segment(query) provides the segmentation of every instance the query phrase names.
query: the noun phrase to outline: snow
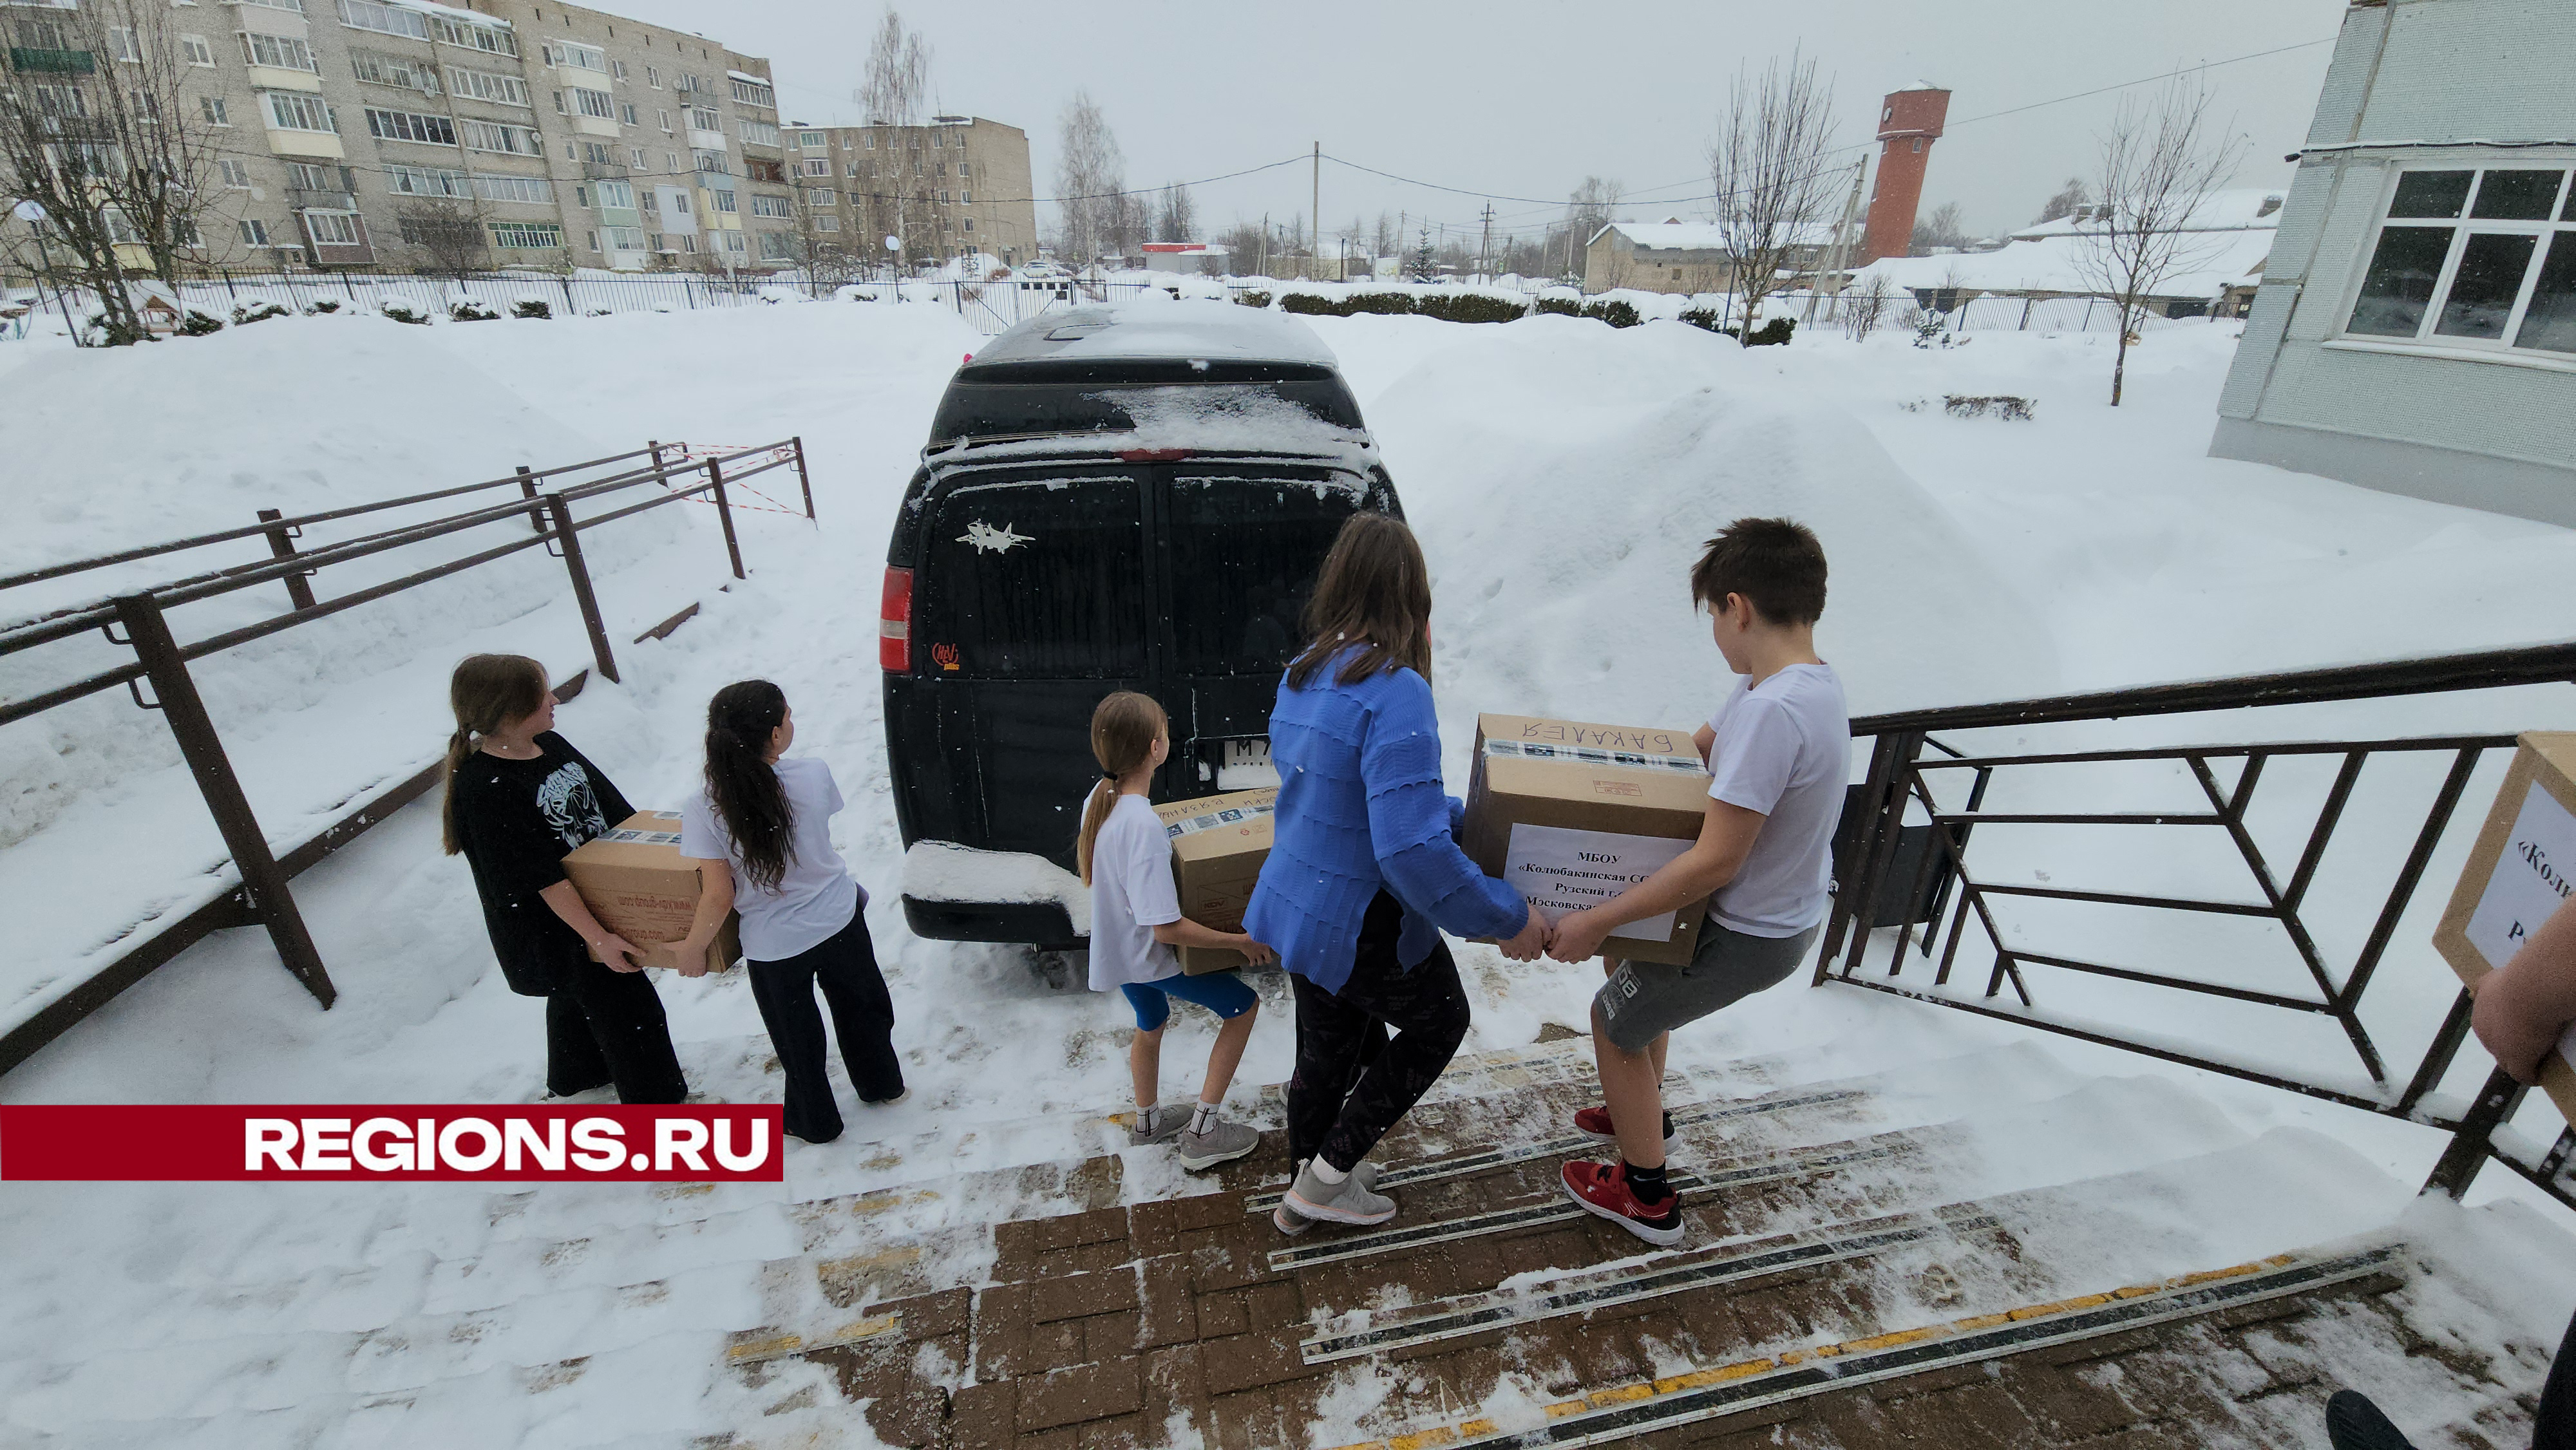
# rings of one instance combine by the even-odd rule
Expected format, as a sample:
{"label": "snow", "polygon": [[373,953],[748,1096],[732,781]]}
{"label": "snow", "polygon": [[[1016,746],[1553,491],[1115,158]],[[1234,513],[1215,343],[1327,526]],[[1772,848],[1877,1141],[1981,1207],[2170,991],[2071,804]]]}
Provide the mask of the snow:
{"label": "snow", "polygon": [[1330,365],[1336,360],[1299,318],[1276,311],[1220,304],[1211,299],[1174,299],[1158,291],[1110,304],[1086,305],[1041,316],[999,337],[976,353],[981,363],[1163,358],[1274,361]]}
{"label": "snow", "polygon": [[901,871],[901,894],[924,901],[982,903],[1056,903],[1066,910],[1077,935],[1089,935],[1089,889],[1079,877],[1043,857],[1024,853],[985,851],[946,841],[922,840],[904,852]]}
{"label": "snow", "polygon": [[[875,568],[941,385],[983,338],[937,306],[807,306],[431,327],[304,317],[114,353],[0,346],[0,449],[24,504],[0,566],[474,478],[670,439],[806,437],[820,518],[738,514],[751,579],[729,587],[711,518],[676,505],[601,543],[602,596],[625,624],[694,600],[705,612],[563,708],[560,725],[645,809],[690,789],[707,695],[739,677],[777,679],[798,709],[799,750],[831,762],[850,801],[834,840],[867,886],[913,1097],[853,1113],[842,1143],[790,1150],[785,1185],[722,1185],[703,1195],[590,1185],[5,1185],[0,1241],[43,1248],[0,1259],[0,1439],[41,1444],[664,1444],[734,1433],[848,1435],[845,1410],[763,1415],[793,1378],[757,1395],[720,1367],[726,1333],[771,1321],[770,1289],[801,1255],[921,1243],[930,1283],[978,1279],[981,1223],[1070,1206],[1069,1190],[957,1188],[967,1176],[1115,1151],[1127,1021],[1116,998],[1045,977],[1016,949],[915,940],[902,924],[904,890],[1085,903],[1052,862],[900,843],[887,786],[875,649]],[[2107,409],[2110,338],[1997,332],[1948,351],[1817,333],[1757,350],[1665,320],[1626,330],[1562,316],[1467,327],[1416,317],[1286,318],[1228,309],[1339,359],[1431,560],[1446,769],[1461,783],[1479,709],[1690,725],[1728,685],[1682,583],[1697,542],[1740,514],[1788,509],[1817,527],[1835,564],[1823,644],[1864,712],[2576,636],[2576,533],[2202,456],[2235,326],[2159,330],[2131,350],[2128,403]],[[1926,1184],[1953,1198],[2004,1194],[2032,1253],[2025,1278],[1964,1284],[1974,1305],[2084,1291],[2325,1243],[2402,1237],[2440,1270],[2412,1287],[2426,1332],[2463,1348],[2550,1341],[2566,1318],[2576,1238],[2492,1167],[2471,1207],[2411,1199],[2441,1140],[2424,1128],[1873,993],[1786,986],[1675,1038],[1672,1061],[1702,1098],[1829,1081],[1871,1092],[1869,1131],[1919,1131]],[[435,802],[422,802],[297,879],[296,892],[343,999],[319,1012],[251,930],[210,938],[0,1080],[0,1102],[518,1101],[536,1093],[542,1013],[501,985],[462,865],[437,853]],[[208,696],[272,834],[318,819],[335,793],[412,767],[444,739],[443,674],[469,648],[518,647],[569,673],[585,652],[548,558],[359,609],[205,665]],[[137,906],[199,890],[212,836],[158,723],[115,695],[1,733],[0,897],[23,973],[65,972]],[[2351,704],[2281,721],[2112,722],[2084,741],[2513,730],[2565,715],[2561,688]],[[660,983],[693,1085],[724,1099],[776,1096],[748,984],[740,972]],[[1479,1053],[1526,1048],[1545,1023],[1579,1024],[1599,973],[1457,946]],[[1292,1045],[1283,985],[1271,975],[1231,1112],[1272,1125]],[[2411,919],[2371,994],[2429,1033],[2453,986]],[[2430,1356],[2372,1381],[2409,1430],[2457,1422],[2460,1390]],[[1395,1385],[1337,1381],[1311,1444],[1350,1443]],[[2233,1031],[2202,1001],[2131,1009],[2126,1028],[2198,1039]],[[2034,398],[2027,424],[1907,410],[1949,392]],[[1164,1156],[1127,1157],[1127,1199],[1188,1190]],[[884,1189],[884,1215],[809,1222],[816,1200]],[[2086,870],[2190,872],[2135,850],[2075,855]],[[1175,1018],[1167,1059],[1191,1062],[1212,1034],[1195,1013]],[[1539,1420],[1534,1382],[1483,1407],[1505,1424]],[[2481,1405],[2510,1406],[2538,1369],[2513,1357]],[[2137,772],[2089,782],[2091,802],[2174,784]],[[30,601],[50,608],[142,576],[116,573]],[[1885,1302],[1913,1304],[1916,1262],[1892,1261]],[[216,610],[281,609],[283,591],[253,591]],[[2098,1007],[2051,976],[2047,1004]],[[2354,805],[2375,834],[2413,828]]]}

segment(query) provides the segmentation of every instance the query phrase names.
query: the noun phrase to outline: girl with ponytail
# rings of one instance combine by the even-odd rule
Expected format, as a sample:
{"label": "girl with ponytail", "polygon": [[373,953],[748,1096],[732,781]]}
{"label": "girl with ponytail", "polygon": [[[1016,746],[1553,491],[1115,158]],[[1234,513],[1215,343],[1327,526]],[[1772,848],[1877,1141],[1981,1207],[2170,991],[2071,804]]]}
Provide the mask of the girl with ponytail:
{"label": "girl with ponytail", "polygon": [[634,959],[636,948],[599,924],[564,874],[561,858],[624,821],[633,811],[608,777],[553,730],[554,703],[543,664],[529,657],[486,654],[467,657],[453,671],[450,692],[456,726],[446,754],[442,844],[447,854],[464,854],[480,897],[493,947],[511,991],[547,999],[548,1092],[559,1097],[614,1083],[623,1103],[679,1103],[688,1095],[657,992]]}
{"label": "girl with ponytail", "polygon": [[[1168,834],[1147,799],[1153,774],[1169,755],[1166,713],[1150,696],[1121,690],[1105,697],[1094,710],[1090,740],[1103,777],[1085,802],[1076,853],[1081,875],[1091,892],[1089,981],[1093,991],[1121,990],[1137,1017],[1130,1058],[1137,1109],[1131,1145],[1173,1141],[1184,1168],[1199,1170],[1246,1155],[1259,1145],[1258,1132],[1216,1116],[1257,1018],[1258,997],[1234,970],[1193,976],[1181,972],[1174,946],[1240,950],[1254,964],[1273,959],[1270,949],[1242,932],[1220,932],[1185,918],[1179,907]],[[1175,997],[1213,1011],[1222,1021],[1194,1109],[1158,1106],[1161,1039]]]}
{"label": "girl with ponytail", "polygon": [[777,1051],[785,1080],[785,1131],[809,1143],[830,1142],[844,1127],[826,1071],[826,1036],[815,990],[829,1006],[845,1067],[863,1104],[892,1103],[905,1095],[900,1059],[890,1041],[894,1012],[862,914],[867,898],[830,841],[830,818],[845,805],[829,767],[818,759],[785,757],[796,736],[792,713],[780,687],[761,679],[726,685],[709,703],[702,790],[682,805],[681,853],[699,865],[703,887],[693,928],[678,949],[685,975],[703,975],[707,950],[730,910],[740,911],[739,933],[756,1004]]}

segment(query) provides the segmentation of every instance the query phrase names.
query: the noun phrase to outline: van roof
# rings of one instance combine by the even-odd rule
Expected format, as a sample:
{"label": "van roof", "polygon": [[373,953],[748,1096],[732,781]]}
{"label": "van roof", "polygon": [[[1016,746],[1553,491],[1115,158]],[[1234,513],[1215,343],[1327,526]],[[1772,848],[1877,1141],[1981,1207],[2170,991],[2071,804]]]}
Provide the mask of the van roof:
{"label": "van roof", "polygon": [[1013,326],[976,353],[969,367],[1006,363],[1126,360],[1210,360],[1282,362],[1337,368],[1335,356],[1303,322],[1277,312],[1209,299],[1174,300],[1157,293],[1148,298],[1050,312]]}

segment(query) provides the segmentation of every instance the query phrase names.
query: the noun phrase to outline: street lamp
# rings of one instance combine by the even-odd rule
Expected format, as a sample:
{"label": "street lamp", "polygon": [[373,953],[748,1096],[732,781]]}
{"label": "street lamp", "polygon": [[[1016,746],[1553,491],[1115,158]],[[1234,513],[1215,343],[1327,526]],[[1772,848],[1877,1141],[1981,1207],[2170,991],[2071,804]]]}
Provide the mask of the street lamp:
{"label": "street lamp", "polygon": [[[41,225],[49,218],[45,208],[32,198],[19,202],[13,210],[16,218],[29,224],[34,233],[38,245],[42,270],[50,275],[53,270]],[[58,306],[66,324],[67,334],[76,346],[80,346],[80,334],[69,313],[67,297],[60,281],[55,279]]]}
{"label": "street lamp", "polygon": [[901,237],[889,233],[883,239],[883,247],[889,255],[889,275],[897,289],[899,299],[902,279],[899,254],[902,247]]}

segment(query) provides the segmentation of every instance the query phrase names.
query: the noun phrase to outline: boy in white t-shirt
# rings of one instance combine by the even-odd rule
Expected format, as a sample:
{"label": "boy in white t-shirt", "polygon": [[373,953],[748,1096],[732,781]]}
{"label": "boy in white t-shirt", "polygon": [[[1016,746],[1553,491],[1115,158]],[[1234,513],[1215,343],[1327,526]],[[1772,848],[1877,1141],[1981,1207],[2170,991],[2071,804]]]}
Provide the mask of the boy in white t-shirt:
{"label": "boy in white t-shirt", "polygon": [[1577,1204],[1660,1246],[1679,1243],[1684,1233],[1664,1162],[1674,1139],[1660,1096],[1670,1031],[1783,981],[1797,969],[1819,933],[1830,900],[1830,843],[1847,785],[1850,754],[1849,717],[1839,677],[1814,652],[1813,628],[1825,601],[1826,560],[1812,531],[1788,519],[1739,519],[1709,542],[1691,577],[1694,601],[1709,608],[1714,640],[1738,681],[1695,741],[1713,776],[1701,835],[1690,850],[1616,898],[1558,919],[1549,953],[1563,962],[1591,958],[1616,927],[1680,908],[1707,893],[1708,915],[1691,961],[1683,966],[1614,961],[1592,1007],[1596,1060],[1607,1102],[1576,1114],[1578,1130],[1620,1148],[1619,1164],[1568,1163],[1563,1170],[1564,1187]]}
{"label": "boy in white t-shirt", "polygon": [[[1171,1141],[1184,1167],[1196,1171],[1244,1156],[1259,1145],[1258,1132],[1217,1116],[1257,1017],[1258,997],[1236,971],[1183,974],[1174,946],[1235,949],[1256,963],[1272,959],[1270,949],[1243,933],[1218,931],[1186,918],[1179,908],[1168,831],[1147,799],[1153,773],[1169,756],[1168,721],[1157,701],[1137,692],[1117,691],[1104,698],[1094,711],[1090,737],[1103,777],[1085,802],[1077,848],[1078,867],[1091,892],[1089,983],[1094,991],[1118,990],[1126,997],[1138,1020],[1129,1058],[1137,1106],[1132,1145]],[[1190,1110],[1159,1106],[1160,1046],[1172,998],[1197,1003],[1222,1019],[1197,1102]]]}

